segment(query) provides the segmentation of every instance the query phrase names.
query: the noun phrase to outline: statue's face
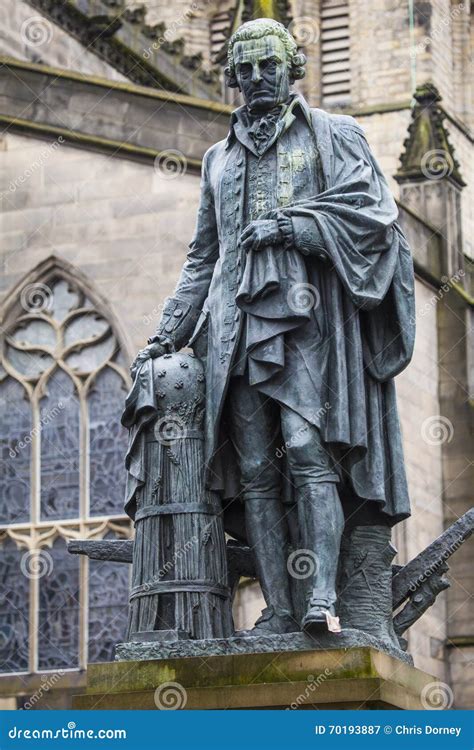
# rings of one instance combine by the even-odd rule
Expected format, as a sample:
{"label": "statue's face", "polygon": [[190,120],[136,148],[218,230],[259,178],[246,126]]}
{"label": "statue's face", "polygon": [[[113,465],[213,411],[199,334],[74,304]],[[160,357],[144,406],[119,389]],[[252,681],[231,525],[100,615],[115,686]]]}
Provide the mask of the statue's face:
{"label": "statue's face", "polygon": [[288,99],[290,88],[289,72],[284,44],[276,35],[269,35],[263,38],[259,39],[236,42],[233,50],[236,74],[238,84],[247,105],[252,111],[265,112],[282,103]]}

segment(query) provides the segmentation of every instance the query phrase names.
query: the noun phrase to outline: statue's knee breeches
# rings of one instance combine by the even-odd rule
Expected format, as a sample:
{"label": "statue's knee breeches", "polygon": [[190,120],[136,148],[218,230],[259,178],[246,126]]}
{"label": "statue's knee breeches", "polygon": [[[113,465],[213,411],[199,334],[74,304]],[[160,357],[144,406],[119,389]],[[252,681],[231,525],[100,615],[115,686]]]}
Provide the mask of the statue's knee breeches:
{"label": "statue's knee breeches", "polygon": [[271,499],[279,497],[280,491],[281,474],[269,460],[267,456],[253,456],[241,470],[241,479],[244,499],[255,498],[267,498]]}
{"label": "statue's knee breeches", "polygon": [[333,460],[322,441],[318,429],[292,410],[263,395],[249,386],[245,378],[237,377],[231,381],[227,404],[227,420],[229,432],[238,460],[244,499],[259,497],[277,498],[281,494],[281,459],[285,454],[293,483],[297,488],[313,482],[339,482],[339,477]]}
{"label": "statue's knee breeches", "polygon": [[276,498],[280,496],[281,474],[278,467],[279,461],[276,455],[280,429],[279,409],[277,404],[250,387],[244,377],[232,378],[227,401],[227,423],[230,437],[237,457],[244,499],[255,498]]}
{"label": "statue's knee breeches", "polygon": [[285,444],[284,446],[292,479],[297,488],[313,482],[339,482],[339,477],[333,459],[323,443],[318,429],[295,412],[283,406],[281,412],[281,427]]}

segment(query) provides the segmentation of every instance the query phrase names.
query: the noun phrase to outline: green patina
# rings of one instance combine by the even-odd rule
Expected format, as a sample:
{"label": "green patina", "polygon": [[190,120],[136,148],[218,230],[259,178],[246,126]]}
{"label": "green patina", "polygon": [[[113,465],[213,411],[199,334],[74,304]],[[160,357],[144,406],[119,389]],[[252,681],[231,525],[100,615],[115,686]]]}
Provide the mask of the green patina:
{"label": "green patina", "polygon": [[415,103],[413,108],[408,137],[404,143],[404,151],[401,157],[401,166],[395,176],[396,180],[401,183],[411,180],[427,180],[427,169],[432,177],[438,179],[444,176],[449,180],[461,188],[465,186],[459,170],[459,163],[455,157],[454,149],[449,139],[449,135],[444,125],[445,115],[439,104],[441,97],[436,87],[430,82],[417,87],[414,97]]}
{"label": "green patina", "polygon": [[[308,682],[308,674],[313,674],[315,681],[319,675],[325,674],[325,680],[370,679],[380,677],[371,650],[366,648],[339,650],[323,652],[292,652],[276,654],[245,654],[212,657],[212,687],[253,685],[256,680],[269,684],[281,683],[284,678],[291,682]],[[90,665],[88,671],[88,693],[150,691],[166,681],[175,681],[189,688],[209,688],[209,671],[202,668],[202,659],[188,658],[163,661],[122,662]]]}

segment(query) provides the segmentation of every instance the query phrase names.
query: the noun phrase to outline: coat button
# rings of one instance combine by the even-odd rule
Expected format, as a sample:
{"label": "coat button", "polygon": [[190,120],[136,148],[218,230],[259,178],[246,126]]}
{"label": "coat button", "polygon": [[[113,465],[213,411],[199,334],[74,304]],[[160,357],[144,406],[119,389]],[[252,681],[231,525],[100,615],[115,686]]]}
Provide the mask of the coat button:
{"label": "coat button", "polygon": [[182,310],[178,308],[174,312],[174,316],[178,318],[182,316],[183,312]]}

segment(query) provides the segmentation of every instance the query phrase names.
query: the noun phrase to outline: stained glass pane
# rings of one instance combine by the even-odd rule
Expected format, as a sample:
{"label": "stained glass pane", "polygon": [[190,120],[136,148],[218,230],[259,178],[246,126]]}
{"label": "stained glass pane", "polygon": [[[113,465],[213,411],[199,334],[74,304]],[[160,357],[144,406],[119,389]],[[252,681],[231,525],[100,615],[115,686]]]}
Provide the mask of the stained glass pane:
{"label": "stained glass pane", "polygon": [[1,415],[0,426],[0,524],[20,523],[28,521],[30,516],[30,470],[32,427],[32,418],[31,409],[27,394],[21,385],[9,377],[0,386],[0,411]]}
{"label": "stained glass pane", "polygon": [[22,558],[26,554],[24,549],[19,549],[13,540],[7,539],[0,543],[0,672],[28,671],[28,657],[29,635],[28,631],[29,611],[29,596],[30,580],[22,571]]}
{"label": "stained glass pane", "polygon": [[88,662],[114,661],[114,648],[117,643],[123,642],[126,636],[128,608],[130,566],[126,564],[107,561],[91,560],[89,564],[89,643]]}
{"label": "stained glass pane", "polygon": [[11,346],[6,346],[6,357],[14,368],[16,372],[28,378],[37,378],[51,366],[54,362],[53,358],[45,352],[39,351],[24,351],[16,349]]}
{"label": "stained glass pane", "polygon": [[117,344],[114,336],[110,336],[99,343],[85,346],[78,351],[75,351],[68,355],[65,360],[68,366],[73,370],[82,373],[89,373],[106,363],[113,355],[117,349]]}
{"label": "stained glass pane", "polygon": [[76,518],[79,514],[79,425],[80,421],[79,404],[72,380],[63,370],[57,369],[47,383],[47,395],[41,400],[40,411],[41,433],[41,520]]}
{"label": "stained glass pane", "polygon": [[50,286],[52,297],[50,305],[50,309],[53,316],[59,322],[63,320],[71,311],[79,306],[81,296],[78,290],[72,287],[70,283],[63,279],[60,279]]}
{"label": "stained glass pane", "polygon": [[90,446],[90,515],[122,514],[123,510],[126,472],[124,466],[124,460],[127,447],[127,433],[120,423],[120,416],[123,411],[126,389],[120,376],[110,368],[106,368],[98,377],[89,396]]}
{"label": "stained glass pane", "polygon": [[106,320],[97,314],[93,312],[91,313],[85,313],[71,319],[65,328],[64,337],[64,344],[68,347],[78,342],[97,338],[108,330],[109,326]]}
{"label": "stained glass pane", "polygon": [[39,604],[38,646],[39,669],[54,669],[78,666],[79,640],[79,560],[77,556],[68,554],[65,541],[59,537],[51,550],[44,550],[43,554],[45,562],[41,569],[45,574],[40,578],[39,585],[40,593]]}
{"label": "stained glass pane", "polygon": [[54,349],[56,342],[56,332],[49,322],[40,318],[38,319],[25,321],[19,324],[10,337],[14,341],[21,345],[44,346]]}

